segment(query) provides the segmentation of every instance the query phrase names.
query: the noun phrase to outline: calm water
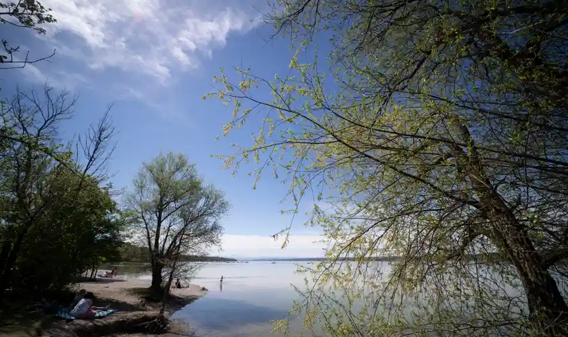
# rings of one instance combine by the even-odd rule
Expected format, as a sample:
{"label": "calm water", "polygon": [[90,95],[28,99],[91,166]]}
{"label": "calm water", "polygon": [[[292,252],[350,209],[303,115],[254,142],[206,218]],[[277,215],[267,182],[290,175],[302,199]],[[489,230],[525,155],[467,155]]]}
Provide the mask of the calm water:
{"label": "calm water", "polygon": [[[304,275],[295,273],[299,262],[282,262],[273,263],[269,262],[230,263],[211,263],[203,265],[191,282],[209,289],[208,294],[175,313],[173,318],[187,322],[196,331],[198,336],[223,337],[259,336],[266,337],[278,335],[272,333],[272,320],[286,319],[294,301],[298,296],[290,285],[297,285],[300,289],[304,289]],[[302,320],[292,321],[290,332],[294,335],[302,332]],[[149,278],[147,271],[141,270],[136,277]],[[519,292],[513,288],[506,291],[511,296],[518,296]],[[375,267],[384,268],[389,268],[386,263],[378,263]],[[222,275],[224,279],[222,286],[219,281]],[[320,331],[314,331],[321,336],[326,336]],[[126,269],[122,265],[120,270]]]}
{"label": "calm water", "polygon": [[[270,336],[272,328],[271,320],[285,319],[297,295],[290,285],[303,286],[303,276],[295,273],[297,263],[291,262],[278,262],[274,265],[269,262],[250,262],[248,263],[216,263],[206,264],[197,274],[191,282],[208,288],[209,292],[206,296],[187,306],[174,314],[174,318],[188,322],[202,336],[228,337],[247,336]],[[301,324],[297,322],[291,326],[294,332],[300,332]],[[221,276],[225,277],[221,288],[219,280]]]}

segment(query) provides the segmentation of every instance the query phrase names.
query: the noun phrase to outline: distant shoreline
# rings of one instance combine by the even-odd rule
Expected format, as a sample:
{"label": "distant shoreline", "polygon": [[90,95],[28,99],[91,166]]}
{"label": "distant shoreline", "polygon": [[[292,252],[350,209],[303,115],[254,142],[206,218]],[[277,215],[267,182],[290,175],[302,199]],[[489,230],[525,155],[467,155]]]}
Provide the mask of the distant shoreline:
{"label": "distant shoreline", "polygon": [[[288,258],[266,257],[260,258],[237,258],[238,261],[263,262],[315,262],[330,261],[335,260],[330,258],[317,258],[313,257],[299,258]],[[489,254],[470,255],[466,255],[465,258],[472,261],[477,260],[481,260],[494,261],[500,259],[500,255],[496,253],[487,253]],[[363,261],[384,262],[393,262],[402,260],[403,258],[399,256],[387,256],[381,257],[367,258]],[[358,259],[352,258],[338,258],[337,261],[359,261]]]}

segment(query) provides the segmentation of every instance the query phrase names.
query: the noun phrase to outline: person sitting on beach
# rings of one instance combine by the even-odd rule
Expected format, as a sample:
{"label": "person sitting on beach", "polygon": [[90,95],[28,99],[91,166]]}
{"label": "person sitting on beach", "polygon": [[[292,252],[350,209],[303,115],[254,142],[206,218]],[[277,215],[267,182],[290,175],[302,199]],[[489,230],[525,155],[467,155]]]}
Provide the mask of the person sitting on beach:
{"label": "person sitting on beach", "polygon": [[85,294],[85,295],[70,312],[71,315],[77,318],[91,318],[95,317],[97,311],[106,309],[109,307],[96,307],[92,305],[94,297],[94,295],[91,291]]}
{"label": "person sitting on beach", "polygon": [[71,310],[78,304],[81,299],[83,299],[86,294],[87,293],[85,289],[81,289],[74,298],[72,302],[69,307]]}
{"label": "person sitting on beach", "polygon": [[179,279],[180,278],[176,279],[175,286],[175,288],[181,289],[182,287]]}

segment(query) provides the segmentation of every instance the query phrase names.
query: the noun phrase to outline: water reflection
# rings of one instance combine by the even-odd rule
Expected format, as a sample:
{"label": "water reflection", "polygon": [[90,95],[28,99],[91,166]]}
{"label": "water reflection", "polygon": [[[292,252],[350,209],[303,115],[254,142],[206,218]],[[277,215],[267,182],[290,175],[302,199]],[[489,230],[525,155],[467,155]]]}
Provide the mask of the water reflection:
{"label": "water reflection", "polygon": [[[296,267],[294,262],[281,262],[274,264],[263,262],[252,262],[248,264],[237,264],[215,263],[205,264],[191,282],[210,289],[208,294],[204,297],[175,313],[174,318],[188,322],[192,327],[197,329],[199,336],[218,337],[257,336],[267,337],[271,336],[272,327],[271,320],[286,319],[288,312],[292,307],[293,301],[298,296],[289,285],[294,284],[303,288],[304,276],[294,273]],[[518,297],[521,302],[526,299],[516,287],[511,287],[500,281],[499,277],[491,274],[490,270],[481,270],[477,271],[487,279],[496,278],[497,285],[502,283],[508,299]],[[425,293],[407,306],[403,311],[408,314],[409,321],[413,320],[412,310],[422,306],[427,306],[427,301],[432,295],[429,291]],[[302,324],[301,320],[292,321],[291,336],[301,333]],[[462,288],[461,284],[453,282],[448,284],[443,291],[454,292]],[[459,307],[463,315],[474,314],[473,310],[474,306]],[[390,267],[384,263],[378,263],[368,268],[379,268],[386,273]],[[377,304],[375,308],[376,312],[388,312],[388,306]],[[368,300],[372,300],[374,292],[363,293]],[[355,303],[354,310],[359,309],[360,303]],[[495,304],[501,303],[495,297]],[[394,302],[399,303],[399,298]]]}
{"label": "water reflection", "polygon": [[212,263],[204,266],[194,278],[192,282],[210,289],[206,296],[176,312],[173,317],[187,322],[198,331],[198,336],[216,336],[225,337],[248,336],[270,336],[273,327],[271,321],[287,318],[288,312],[292,307],[296,294],[290,286],[291,283],[302,284],[302,276],[294,273],[296,266],[292,263],[273,264],[260,262],[252,262],[248,264],[232,264]]}

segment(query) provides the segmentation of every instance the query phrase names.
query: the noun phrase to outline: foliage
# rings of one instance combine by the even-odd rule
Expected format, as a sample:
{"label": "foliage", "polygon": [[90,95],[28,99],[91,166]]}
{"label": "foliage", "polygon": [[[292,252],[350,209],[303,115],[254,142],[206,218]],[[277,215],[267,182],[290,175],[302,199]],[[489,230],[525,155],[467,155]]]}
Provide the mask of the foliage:
{"label": "foliage", "polygon": [[119,250],[120,258],[120,262],[147,263],[150,259],[149,251],[147,247],[139,246],[126,242]]}
{"label": "foliage", "polygon": [[[237,154],[224,157],[227,166],[236,169],[251,157],[258,164],[257,174],[270,167],[276,175],[284,169],[292,183],[290,193],[297,204],[310,193],[335,207],[330,214],[316,205],[309,225],[321,226],[328,242],[327,259],[312,271],[311,283],[295,310],[304,312],[307,329],[318,321],[333,336],[404,335],[486,335],[496,333],[512,336],[566,335],[568,306],[562,289],[567,275],[561,262],[568,257],[568,200],[565,188],[568,174],[568,121],[567,4],[563,1],[527,1],[279,0],[274,14],[267,19],[279,33],[302,43],[290,64],[292,75],[270,81],[255,76],[247,69],[236,69],[241,81],[235,84],[225,72],[218,79],[219,91],[208,95],[234,105],[233,120],[223,128],[225,135],[260,112],[262,125],[251,146],[237,146]],[[326,36],[334,47],[324,72],[316,56],[312,63],[301,63],[302,47]],[[387,269],[368,261],[384,255],[400,255]],[[272,102],[259,98],[264,91],[273,94]],[[357,262],[339,263],[346,258]]]}
{"label": "foliage", "polygon": [[[6,24],[21,28],[26,28],[34,30],[41,34],[45,34],[45,30],[42,25],[56,22],[55,18],[50,14],[51,9],[44,7],[39,1],[33,0],[19,0],[16,2],[10,1],[6,2],[4,1],[0,2],[0,24]],[[33,60],[28,59],[28,53],[23,60],[14,56],[19,50],[19,46],[11,46],[7,40],[1,39],[3,50],[0,54],[0,69],[24,68],[26,64],[41,61],[51,57],[54,53],[46,57]]]}
{"label": "foliage", "polygon": [[0,151],[0,282],[0,303],[5,299],[5,293],[9,288],[11,296],[33,296],[48,290],[56,290],[69,284],[76,276],[107,259],[116,259],[120,242],[119,234],[123,221],[110,194],[111,186],[101,187],[101,183],[105,180],[104,165],[112,151],[107,152],[114,131],[107,112],[96,126],[91,127],[85,136],[79,137],[75,153],[57,141],[60,122],[71,117],[76,99],[65,92],[56,93],[48,85],[39,93],[35,90],[26,93],[19,89],[2,112],[2,139]]}
{"label": "foliage", "polygon": [[18,284],[22,289],[42,291],[42,287],[61,287],[72,283],[76,276],[95,266],[108,262],[113,262],[119,260],[118,249],[122,243],[120,232],[122,226],[115,203],[110,196],[108,188],[101,188],[92,177],[87,177],[83,187],[77,192],[77,186],[83,182],[82,178],[66,169],[62,169],[63,172],[50,172],[52,181],[48,194],[42,197],[49,199],[58,200],[57,204],[48,208],[42,218],[31,228],[23,245],[17,268],[19,273],[17,277],[21,280]]}
{"label": "foliage", "polygon": [[138,235],[148,248],[152,267],[152,288],[158,292],[163,285],[163,267],[170,267],[170,280],[172,274],[181,264],[179,258],[183,255],[206,252],[208,248],[219,245],[222,231],[219,221],[228,210],[228,204],[220,191],[211,186],[205,186],[198,176],[194,165],[189,163],[185,155],[168,153],[166,156],[161,154],[148,163],[144,164],[138,175],[133,182],[134,187],[127,197],[126,201],[130,211],[135,212],[139,219]]}

